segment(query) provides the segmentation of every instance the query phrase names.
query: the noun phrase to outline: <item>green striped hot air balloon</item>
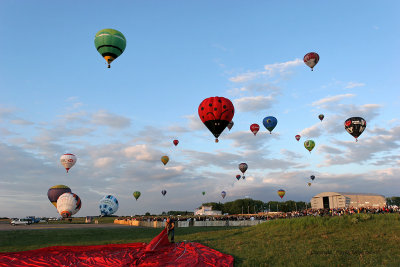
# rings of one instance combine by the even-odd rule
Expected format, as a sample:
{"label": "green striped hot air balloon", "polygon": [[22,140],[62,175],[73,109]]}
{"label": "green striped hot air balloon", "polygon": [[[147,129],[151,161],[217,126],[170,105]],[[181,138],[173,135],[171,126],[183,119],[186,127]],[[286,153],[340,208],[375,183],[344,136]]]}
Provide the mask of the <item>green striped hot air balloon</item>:
{"label": "green striped hot air balloon", "polygon": [[133,194],[133,195],[137,202],[138,197],[139,198],[141,194],[139,191],[135,191]]}
{"label": "green striped hot air balloon", "polygon": [[108,64],[109,69],[111,62],[121,55],[124,51],[126,47],[126,39],[124,35],[120,32],[114,29],[103,29],[96,33],[94,43],[95,41],[95,46],[97,50],[101,55],[106,60]]}

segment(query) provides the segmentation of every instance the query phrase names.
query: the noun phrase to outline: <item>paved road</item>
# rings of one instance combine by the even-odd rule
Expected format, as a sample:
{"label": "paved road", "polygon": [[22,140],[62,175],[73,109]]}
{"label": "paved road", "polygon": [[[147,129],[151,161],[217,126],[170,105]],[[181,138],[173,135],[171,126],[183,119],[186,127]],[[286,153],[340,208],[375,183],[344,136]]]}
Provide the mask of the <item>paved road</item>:
{"label": "paved road", "polygon": [[108,224],[48,224],[44,223],[27,225],[21,225],[13,226],[9,224],[1,223],[0,226],[0,231],[15,230],[24,230],[57,229],[68,229],[89,228],[122,228],[131,227],[128,225],[123,225],[110,223]]}

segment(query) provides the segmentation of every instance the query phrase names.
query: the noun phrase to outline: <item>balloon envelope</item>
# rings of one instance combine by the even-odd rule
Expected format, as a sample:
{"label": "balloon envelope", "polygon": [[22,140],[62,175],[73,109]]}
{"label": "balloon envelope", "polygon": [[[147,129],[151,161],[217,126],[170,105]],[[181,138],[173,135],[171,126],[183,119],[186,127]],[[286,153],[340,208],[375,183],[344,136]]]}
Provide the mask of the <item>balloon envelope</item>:
{"label": "balloon envelope", "polygon": [[281,189],[277,191],[278,195],[281,199],[283,198],[285,194],[285,190]]}
{"label": "balloon envelope", "polygon": [[65,154],[60,157],[60,161],[61,163],[65,168],[68,174],[69,169],[73,167],[75,164],[77,160],[76,156],[74,154],[68,153],[66,154]]}
{"label": "balloon envelope", "polygon": [[66,218],[70,217],[75,214],[80,210],[81,206],[81,199],[76,194],[72,193],[64,193],[58,198],[57,203],[57,210],[62,217]]}
{"label": "balloon envelope", "polygon": [[221,195],[224,199],[226,195],[226,193],[227,192],[223,191],[222,190]]}
{"label": "balloon envelope", "polygon": [[268,116],[263,119],[263,124],[266,129],[271,133],[274,128],[275,128],[277,124],[277,120],[276,118],[272,116]]}
{"label": "balloon envelope", "polygon": [[203,190],[202,195],[205,195],[206,192],[204,191]]}
{"label": "balloon envelope", "polygon": [[108,67],[110,67],[111,62],[120,56],[124,51],[126,47],[126,39],[124,35],[120,32],[114,29],[103,29],[96,33],[94,42],[97,50],[106,61],[108,63]]}
{"label": "balloon envelope", "polygon": [[161,192],[163,196],[165,196],[167,192],[166,190],[162,190]]}
{"label": "balloon envelope", "polygon": [[311,175],[310,178],[312,181],[316,178],[315,177],[314,175]]}
{"label": "balloon envelope", "polygon": [[298,142],[299,141],[301,137],[300,135],[296,135],[295,138]]}
{"label": "balloon envelope", "polygon": [[363,118],[359,117],[351,117],[346,120],[344,124],[346,131],[353,136],[356,140],[357,142],[357,138],[362,134],[366,127],[366,122]]}
{"label": "balloon envelope", "polygon": [[310,52],[305,55],[303,59],[304,63],[311,68],[312,71],[313,69],[318,62],[319,62],[319,58],[320,58],[318,54],[314,52]]}
{"label": "balloon envelope", "polygon": [[240,163],[239,166],[239,170],[244,174],[248,168],[248,165],[245,163]]}
{"label": "balloon envelope", "polygon": [[236,175],[236,179],[239,180],[240,180],[241,176],[242,175]]}
{"label": "balloon envelope", "polygon": [[47,194],[48,196],[49,201],[57,208],[57,201],[60,196],[65,193],[71,193],[71,189],[68,186],[64,185],[58,185],[54,186],[49,189]]}
{"label": "balloon envelope", "polygon": [[252,124],[250,127],[251,132],[255,135],[257,134],[260,128],[261,127],[257,124]]}
{"label": "balloon envelope", "polygon": [[133,195],[137,202],[138,197],[139,198],[141,194],[139,191],[135,191],[133,194]]}
{"label": "balloon envelope", "polygon": [[307,140],[304,142],[304,146],[311,154],[311,152],[315,146],[315,142],[312,140]]}
{"label": "balloon envelope", "polygon": [[165,156],[161,157],[161,160],[164,165],[166,165],[169,161],[169,157],[168,156]]}
{"label": "balloon envelope", "polygon": [[230,131],[234,125],[234,122],[232,121],[230,121],[227,126],[227,127],[229,130]]}
{"label": "balloon envelope", "polygon": [[321,114],[317,117],[322,121],[324,118],[324,116],[325,115]]}
{"label": "balloon envelope", "polygon": [[179,141],[177,140],[173,140],[173,143],[176,147],[178,145]]}
{"label": "balloon envelope", "polygon": [[100,213],[102,216],[108,216],[114,214],[118,209],[119,205],[118,201],[114,196],[110,195],[106,195],[99,201],[99,205]]}
{"label": "balloon envelope", "polygon": [[218,142],[218,138],[223,131],[232,120],[234,113],[234,107],[232,103],[229,99],[222,97],[210,97],[203,100],[198,108],[198,113],[201,120],[211,132],[215,136],[216,140],[214,141]]}
{"label": "balloon envelope", "polygon": [[311,186],[311,184],[312,183],[308,182],[308,186]]}

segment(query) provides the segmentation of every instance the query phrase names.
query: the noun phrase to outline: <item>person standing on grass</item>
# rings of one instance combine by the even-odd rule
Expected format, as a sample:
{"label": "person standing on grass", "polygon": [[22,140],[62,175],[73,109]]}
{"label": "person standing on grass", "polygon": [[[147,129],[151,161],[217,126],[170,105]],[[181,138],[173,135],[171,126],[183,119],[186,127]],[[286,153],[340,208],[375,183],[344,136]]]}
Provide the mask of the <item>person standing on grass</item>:
{"label": "person standing on grass", "polygon": [[169,218],[167,218],[165,227],[167,230],[168,237],[170,234],[171,236],[171,242],[174,243],[174,231],[175,225],[173,220]]}

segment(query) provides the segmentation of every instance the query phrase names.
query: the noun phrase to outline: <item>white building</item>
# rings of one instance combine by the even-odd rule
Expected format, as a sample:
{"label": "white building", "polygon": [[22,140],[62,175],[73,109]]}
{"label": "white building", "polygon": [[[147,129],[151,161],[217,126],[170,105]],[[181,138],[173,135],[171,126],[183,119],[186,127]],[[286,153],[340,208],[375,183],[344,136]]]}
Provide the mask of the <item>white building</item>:
{"label": "white building", "polygon": [[212,210],[212,206],[203,206],[199,209],[197,209],[194,211],[194,215],[222,215],[222,211]]}
{"label": "white building", "polygon": [[311,200],[311,205],[313,209],[340,208],[359,208],[363,207],[368,208],[381,208],[386,206],[386,198],[382,195],[366,193],[328,192],[323,192],[314,196]]}

